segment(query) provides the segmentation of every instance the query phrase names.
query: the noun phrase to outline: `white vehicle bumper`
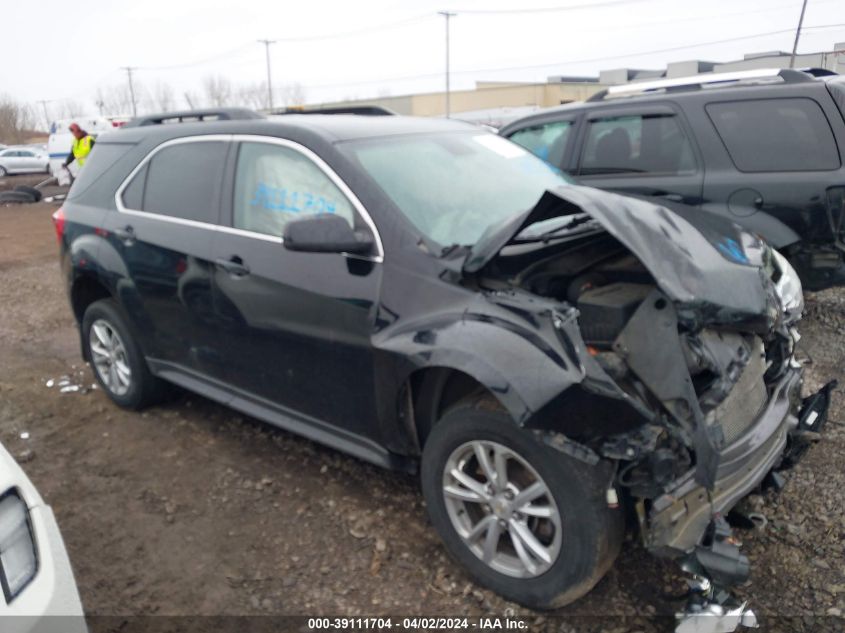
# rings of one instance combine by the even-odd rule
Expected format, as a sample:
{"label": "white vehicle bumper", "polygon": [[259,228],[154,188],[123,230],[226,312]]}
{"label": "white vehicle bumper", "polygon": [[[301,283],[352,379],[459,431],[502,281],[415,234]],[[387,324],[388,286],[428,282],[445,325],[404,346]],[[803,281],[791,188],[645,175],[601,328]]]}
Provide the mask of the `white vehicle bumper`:
{"label": "white vehicle bumper", "polygon": [[5,633],[87,633],[82,607],[68,555],[52,509],[44,503],[34,486],[4,448],[0,444],[0,496],[13,489],[28,507],[30,525],[38,561],[36,574],[29,583],[7,604],[5,597],[0,590],[0,632]]}

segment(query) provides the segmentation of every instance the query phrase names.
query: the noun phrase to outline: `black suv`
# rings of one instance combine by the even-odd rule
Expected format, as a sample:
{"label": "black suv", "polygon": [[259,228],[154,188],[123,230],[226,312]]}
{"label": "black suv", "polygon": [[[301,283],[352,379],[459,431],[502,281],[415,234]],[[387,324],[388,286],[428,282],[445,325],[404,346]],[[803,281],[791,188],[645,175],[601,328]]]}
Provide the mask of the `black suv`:
{"label": "black suv", "polygon": [[758,235],[785,254],[796,268],[806,288],[814,290],[845,283],[845,165],[845,77],[829,75],[819,77],[796,70],[760,70],[620,85],[601,92],[585,103],[567,105],[534,114],[504,126],[499,132],[587,185],[623,193],[658,197],[695,206],[726,216]]}
{"label": "black suv", "polygon": [[825,424],[828,388],[801,403],[802,370],[792,354],[803,299],[796,273],[781,255],[725,219],[577,186],[522,147],[466,124],[391,116],[293,115],[287,117],[131,127],[102,135],[55,220],[71,306],[80,328],[82,352],[106,393],[122,407],[151,405],[170,382],[251,415],[386,467],[420,472],[430,518],[451,553],[478,581],[523,604],[548,608],[573,601],[592,588],[616,558],[626,526],[639,532],[651,551],[683,560],[687,569],[714,580],[698,601],[725,599],[722,588],[745,579],[748,569],[720,516],[773,471],[791,464],[805,448],[801,438]]}

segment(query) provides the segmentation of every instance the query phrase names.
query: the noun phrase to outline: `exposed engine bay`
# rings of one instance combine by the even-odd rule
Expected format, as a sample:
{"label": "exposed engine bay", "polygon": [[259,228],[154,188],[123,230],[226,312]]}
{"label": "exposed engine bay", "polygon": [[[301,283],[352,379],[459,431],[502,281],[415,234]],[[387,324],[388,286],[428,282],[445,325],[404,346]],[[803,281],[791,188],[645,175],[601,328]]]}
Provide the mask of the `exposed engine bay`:
{"label": "exposed engine bay", "polygon": [[[754,625],[754,614],[731,599],[729,589],[749,578],[749,564],[724,517],[741,498],[761,486],[777,469],[789,467],[808,435],[820,432],[832,383],[823,389],[824,402],[801,400],[802,372],[794,357],[800,308],[788,308],[781,297],[785,273],[774,256],[765,256],[759,269],[762,283],[772,289],[767,301],[782,303],[767,315],[731,314],[712,309],[696,311],[669,296],[643,262],[611,234],[600,230],[584,230],[568,237],[507,245],[480,283],[490,290],[513,288],[553,300],[576,315],[580,341],[597,371],[591,372],[591,361],[584,361],[585,381],[563,393],[549,410],[537,415],[534,425],[560,438],[547,442],[588,463],[604,459],[613,461],[616,473],[607,490],[608,502],[623,505],[644,546],[656,554],[676,558],[693,577],[686,614],[729,614],[736,624]],[[625,394],[629,407],[601,407],[599,395],[608,396],[607,390],[591,388],[591,373],[599,382],[608,378]]]}

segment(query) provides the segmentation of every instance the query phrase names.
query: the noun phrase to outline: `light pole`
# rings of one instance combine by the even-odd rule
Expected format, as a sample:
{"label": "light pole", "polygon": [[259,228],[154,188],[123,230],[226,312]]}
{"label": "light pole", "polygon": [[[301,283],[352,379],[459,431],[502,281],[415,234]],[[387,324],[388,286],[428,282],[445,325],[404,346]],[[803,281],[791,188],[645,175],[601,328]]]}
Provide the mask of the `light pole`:
{"label": "light pole", "polygon": [[275,40],[261,39],[257,41],[265,45],[267,80],[268,98],[269,110],[272,112],[274,106],[273,103],[273,96],[271,74],[270,49],[270,45],[275,43]]}
{"label": "light pole", "polygon": [[128,82],[132,107],[132,111],[133,117],[137,117],[137,109],[134,88],[132,77],[132,72],[137,68],[128,66],[122,68],[127,71]]}
{"label": "light pole", "polygon": [[450,18],[455,16],[456,13],[445,11],[437,12],[445,18],[445,98],[445,114],[446,118],[450,118]]}
{"label": "light pole", "polygon": [[800,34],[807,5],[808,0],[804,0],[801,11],[798,25],[795,36],[794,44],[790,61],[790,68],[794,68],[796,54],[800,36]]}
{"label": "light pole", "polygon": [[49,116],[47,105],[48,101],[46,100],[41,100],[37,102],[42,105],[45,121],[46,129],[50,129],[51,122]]}

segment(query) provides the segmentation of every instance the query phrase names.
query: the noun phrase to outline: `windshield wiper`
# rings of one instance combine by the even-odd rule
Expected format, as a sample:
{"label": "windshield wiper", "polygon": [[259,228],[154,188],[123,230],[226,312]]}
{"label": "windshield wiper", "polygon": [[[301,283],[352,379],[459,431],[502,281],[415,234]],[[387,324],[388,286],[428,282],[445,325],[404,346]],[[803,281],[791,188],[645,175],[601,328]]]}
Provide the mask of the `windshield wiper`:
{"label": "windshield wiper", "polygon": [[519,236],[513,241],[524,242],[528,242],[545,241],[558,234],[595,220],[589,214],[580,214],[569,221],[555,228],[543,232],[536,235],[525,236],[520,238]]}
{"label": "windshield wiper", "polygon": [[466,249],[467,247],[461,244],[453,243],[453,244],[443,247],[440,252],[440,257],[443,258],[448,256],[452,254],[456,251],[462,249]]}

